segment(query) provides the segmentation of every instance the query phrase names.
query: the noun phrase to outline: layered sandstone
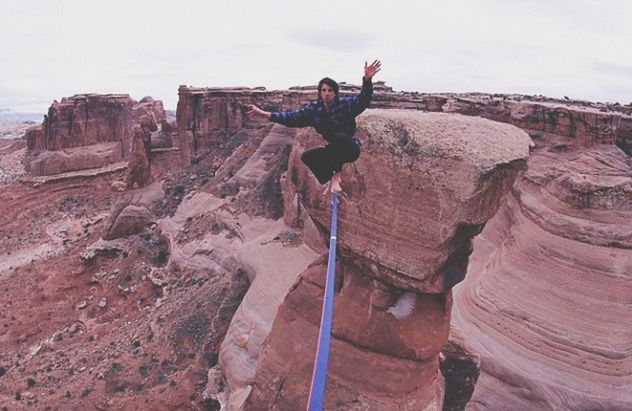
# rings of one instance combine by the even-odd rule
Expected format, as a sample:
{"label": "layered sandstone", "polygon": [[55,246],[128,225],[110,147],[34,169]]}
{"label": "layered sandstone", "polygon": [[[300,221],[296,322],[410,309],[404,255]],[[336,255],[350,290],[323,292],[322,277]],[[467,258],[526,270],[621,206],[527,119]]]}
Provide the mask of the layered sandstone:
{"label": "layered sandstone", "polygon": [[[269,327],[282,297],[295,278],[317,255],[302,242],[300,232],[287,228],[282,219],[263,217],[268,212],[251,206],[263,203],[282,204],[278,175],[285,169],[291,136],[267,127],[225,142],[225,148],[207,152],[200,162],[183,169],[174,168],[169,155],[156,153],[150,172],[156,183],[123,194],[110,190],[125,178],[123,169],[106,175],[75,172],[71,180],[57,178],[34,187],[17,184],[3,187],[0,276],[3,291],[0,318],[6,326],[0,334],[0,403],[10,409],[38,408],[69,409],[220,409],[223,387],[217,363],[219,348],[235,311],[249,288],[254,312],[264,317],[263,327]],[[212,187],[225,185],[242,187],[229,195],[207,193]],[[223,176],[233,173],[236,181],[223,181]],[[273,282],[275,288],[270,290],[263,278]]]}
{"label": "layered sandstone", "polygon": [[[251,393],[258,362],[263,361],[251,404],[265,408],[269,393],[277,393],[289,408],[309,383],[325,266],[313,250],[324,253],[329,211],[293,154],[284,204],[279,201],[279,176],[285,169],[294,131],[246,117],[240,105],[253,102],[267,109],[294,109],[316,97],[314,86],[284,91],[253,89],[183,89],[182,110],[185,120],[171,136],[167,119],[151,137],[153,146],[178,145],[194,163],[180,170],[173,165],[178,151],[157,154],[150,171],[156,184],[132,192],[134,199],[109,191],[124,182],[123,161],[107,174],[96,170],[40,178],[40,187],[3,186],[1,279],[4,332],[0,332],[0,403],[13,410],[28,407],[123,409],[212,409],[239,404]],[[518,180],[504,204],[475,241],[466,282],[456,288],[454,321],[481,356],[481,372],[471,409],[630,409],[629,298],[630,162],[616,146],[630,154],[632,107],[522,96],[398,93],[377,85],[372,107],[454,112],[484,117],[521,126],[538,142],[526,179]],[[464,406],[478,374],[476,356],[457,341],[435,354],[447,337],[451,292],[423,293],[414,288],[449,289],[465,270],[457,250],[467,251],[468,238],[481,227],[467,223],[452,242],[445,240],[456,225],[422,208],[435,218],[443,248],[425,257],[460,262],[449,281],[437,281],[447,271],[439,269],[408,278],[398,269],[403,257],[388,246],[357,237],[351,242],[339,236],[346,249],[339,263],[339,280],[329,395],[356,407],[387,409],[394,395],[414,408],[427,401],[438,406],[442,381],[445,377],[445,409]],[[341,203],[346,233],[354,230],[349,218],[356,209],[369,216],[383,199],[393,205],[377,222],[403,224],[389,213],[401,206],[390,197],[369,190],[368,174],[384,188],[392,181],[370,173],[379,163],[346,167],[343,186],[350,194]],[[406,178],[415,142],[399,131],[390,157],[374,142],[365,145],[361,162],[371,156],[390,158],[398,171],[392,179],[416,184]],[[31,154],[46,149],[43,127],[26,132]],[[60,155],[112,145],[124,157],[118,140],[45,152]],[[405,243],[374,222],[366,236]],[[308,132],[298,135],[297,150],[322,141]],[[437,228],[413,206],[403,202],[402,207],[430,228]],[[388,255],[384,262],[366,263],[377,256],[357,247],[365,245]],[[14,146],[3,151],[1,167],[7,177],[6,160],[15,161]],[[260,349],[278,317],[263,357]],[[72,159],[83,165],[98,164],[94,158]],[[296,348],[306,362],[287,359]],[[317,212],[319,219],[309,217],[306,198]],[[429,167],[451,159],[425,158]],[[151,201],[137,202],[137,196],[153,192]],[[358,91],[357,87],[343,84],[341,93]],[[416,243],[425,233],[411,229]],[[220,112],[211,120],[213,103]],[[420,203],[426,208],[441,201]],[[425,179],[422,191],[433,185]],[[285,328],[298,334],[283,335]]]}
{"label": "layered sandstone", "polygon": [[255,104],[268,110],[290,110],[298,108],[312,99],[316,98],[316,93],[312,91],[277,91],[269,92],[262,88],[202,88],[179,86],[179,97],[176,115],[177,137],[177,145],[180,149],[184,163],[188,165],[199,150],[221,144],[230,136],[242,128],[252,128],[257,122],[246,121],[247,104]]}
{"label": "layered sandstone", "polygon": [[[249,129],[258,123],[246,119],[247,104],[255,104],[267,110],[276,111],[296,110],[318,97],[315,86],[293,87],[288,90],[275,90],[269,91],[262,87],[252,88],[240,87],[204,88],[181,85],[178,90],[179,96],[176,117],[176,124],[178,132],[177,139],[178,145],[183,153],[185,163],[189,163],[196,152],[204,148],[222,143],[228,137],[243,128]],[[360,87],[341,83],[340,88],[340,95],[349,95],[359,92]],[[385,93],[392,93],[392,88],[386,86],[378,81],[375,86],[376,92]]]}
{"label": "layered sandstone", "polygon": [[462,98],[451,98],[442,107],[442,111],[478,116],[504,122],[510,123],[534,135],[553,134],[571,138],[584,145],[596,143],[603,144],[613,144],[617,142],[621,144],[629,145],[632,138],[632,115],[619,112],[604,112],[594,108],[580,108],[553,102],[543,102],[515,101],[503,99],[477,100]]}
{"label": "layered sandstone", "polygon": [[454,322],[481,355],[482,372],[469,409],[559,409],[578,410],[593,409],[626,410],[632,406],[632,328],[629,320],[632,309],[632,160],[614,145],[592,145],[586,148],[572,148],[573,140],[558,140],[554,142],[541,141],[530,159],[528,172],[514,187],[507,201],[476,240],[466,281],[456,289]]}
{"label": "layered sandstone", "polygon": [[108,142],[54,151],[44,150],[39,151],[27,150],[25,166],[27,172],[37,176],[48,176],[82,170],[104,167],[123,160],[120,142]]}
{"label": "layered sandstone", "polygon": [[[442,409],[445,382],[439,370],[439,354],[448,338],[453,285],[462,280],[471,250],[471,239],[494,214],[525,164],[531,142],[527,134],[511,126],[463,116],[390,110],[370,110],[357,121],[364,144],[364,156],[343,173],[344,197],[340,206],[338,245],[340,250],[338,270],[340,280],[335,299],[332,351],[326,407],[333,409]],[[304,407],[312,369],[326,267],[322,258],[300,275],[280,307],[258,363],[254,386],[245,409],[299,409]],[[302,131],[297,137],[291,154],[286,181],[288,208],[295,207],[294,197],[325,234],[330,212],[328,201],[320,195],[321,187],[299,162],[300,153],[320,143],[315,131]]]}
{"label": "layered sandstone", "polygon": [[41,126],[28,130],[25,136],[27,141],[27,153],[25,159],[26,171],[36,175],[50,175],[90,168],[96,168],[128,158],[131,152],[133,136],[131,130],[134,125],[141,124],[143,116],[148,119],[150,129],[156,130],[156,124],[164,120],[164,112],[161,102],[146,97],[139,103],[124,94],[99,95],[95,94],[83,94],[66,98],[52,104]]}
{"label": "layered sandstone", "polygon": [[[413,92],[396,92],[381,82],[376,82],[374,86],[375,91],[371,108],[408,109],[435,112],[456,113],[487,118],[498,122],[509,123],[526,131],[533,137],[552,134],[568,137],[581,144],[603,143],[617,145],[628,154],[632,154],[632,105],[605,104],[574,100],[559,100],[536,96],[473,93],[465,94],[429,94]],[[275,90],[269,91],[264,88],[201,88],[180,86],[177,116],[178,140],[184,151],[188,153],[185,157],[188,162],[198,149],[219,142],[243,126],[248,127],[244,122],[246,104],[256,104],[269,111],[294,110],[317,98],[316,86],[293,87],[288,90]],[[341,83],[339,93],[343,96],[359,92],[359,86]]]}

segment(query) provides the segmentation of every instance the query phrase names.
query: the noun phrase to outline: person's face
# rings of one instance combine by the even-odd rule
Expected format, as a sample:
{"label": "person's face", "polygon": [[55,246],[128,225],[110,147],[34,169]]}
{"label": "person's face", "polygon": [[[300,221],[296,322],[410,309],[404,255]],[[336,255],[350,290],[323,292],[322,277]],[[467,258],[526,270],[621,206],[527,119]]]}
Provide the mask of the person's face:
{"label": "person's face", "polygon": [[321,87],[320,91],[320,95],[322,100],[326,105],[330,105],[334,100],[336,95],[332,87],[331,87],[327,84],[323,84]]}

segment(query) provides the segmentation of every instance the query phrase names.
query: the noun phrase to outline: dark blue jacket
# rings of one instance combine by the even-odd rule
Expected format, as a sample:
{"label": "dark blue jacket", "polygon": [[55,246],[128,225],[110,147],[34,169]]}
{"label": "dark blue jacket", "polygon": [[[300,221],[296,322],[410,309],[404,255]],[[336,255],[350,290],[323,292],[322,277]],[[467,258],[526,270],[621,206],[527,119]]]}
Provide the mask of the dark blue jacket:
{"label": "dark blue jacket", "polygon": [[350,137],[354,135],[357,128],[355,118],[367,108],[371,101],[373,93],[373,85],[371,79],[363,79],[362,91],[357,96],[349,97],[342,97],[336,96],[333,105],[329,110],[325,109],[323,102],[320,98],[306,105],[298,111],[290,112],[272,112],[269,120],[289,127],[302,127],[311,126],[328,141],[331,142],[341,134]]}

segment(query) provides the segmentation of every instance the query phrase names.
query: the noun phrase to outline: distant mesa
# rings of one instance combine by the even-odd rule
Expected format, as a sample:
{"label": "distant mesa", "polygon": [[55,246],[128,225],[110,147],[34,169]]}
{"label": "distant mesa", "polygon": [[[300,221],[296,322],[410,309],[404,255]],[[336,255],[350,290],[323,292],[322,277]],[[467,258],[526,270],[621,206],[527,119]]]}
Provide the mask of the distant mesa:
{"label": "distant mesa", "polygon": [[25,170],[35,176],[52,175],[80,170],[102,167],[128,159],[132,150],[133,133],[132,128],[136,125],[141,125],[141,118],[148,118],[151,125],[147,126],[154,132],[158,129],[157,125],[165,121],[165,112],[161,101],[145,96],[139,103],[126,94],[79,94],[71,97],[65,97],[59,102],[54,102],[50,107],[41,126],[33,127],[26,131],[27,151],[25,159]]}

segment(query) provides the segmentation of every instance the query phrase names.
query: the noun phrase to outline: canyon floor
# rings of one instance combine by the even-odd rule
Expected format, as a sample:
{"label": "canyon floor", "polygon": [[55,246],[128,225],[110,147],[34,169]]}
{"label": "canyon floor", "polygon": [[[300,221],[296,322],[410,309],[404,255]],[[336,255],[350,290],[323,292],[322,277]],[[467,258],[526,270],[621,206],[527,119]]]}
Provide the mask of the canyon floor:
{"label": "canyon floor", "polygon": [[[178,150],[164,149],[154,151],[151,169],[153,183],[138,190],[118,191],[125,178],[124,166],[35,178],[25,175],[23,161],[27,144],[21,137],[32,122],[11,122],[0,126],[0,410],[71,410],[218,410],[230,400],[221,396],[227,380],[246,387],[253,380],[259,351],[275,317],[277,307],[298,275],[319,257],[313,246],[320,233],[291,229],[283,223],[283,196],[279,182],[287,166],[293,132],[262,122],[247,122],[225,142],[197,148],[190,166],[181,167]],[[630,403],[630,330],[625,316],[630,306],[630,192],[630,156],[613,144],[594,143],[592,132],[572,138],[547,135],[549,116],[538,117],[530,106],[509,106],[521,124],[540,127],[525,175],[514,186],[500,210],[476,239],[467,279],[456,289],[453,322],[481,357],[481,374],[469,409],[502,409],[511,403],[519,409],[625,409]],[[102,240],[111,228],[111,216],[123,203],[148,209],[152,222],[131,235]],[[568,112],[571,124],[601,124],[602,113]],[[476,114],[479,107],[470,101],[455,100],[454,112]],[[247,388],[233,396],[248,396]]]}
{"label": "canyon floor", "polygon": [[[289,250],[302,249],[300,236],[283,231],[283,226],[268,218],[251,217],[241,210],[250,209],[253,216],[258,213],[252,199],[246,199],[239,208],[230,205],[239,201],[235,195],[214,196],[203,191],[213,183],[214,170],[230,156],[232,162],[243,164],[250,153],[234,154],[236,147],[210,147],[191,167],[174,169],[174,153],[158,153],[152,161],[152,175],[155,183],[142,189],[121,193],[112,190],[112,183],[124,180],[124,170],[100,173],[80,172],[37,181],[25,179],[21,162],[25,148],[21,139],[2,139],[0,143],[0,167],[2,171],[0,200],[0,409],[83,410],[95,409],[218,410],[219,402],[207,394],[208,384],[217,383],[208,373],[217,363],[219,348],[234,313],[253,280],[238,262],[233,271],[222,269],[200,269],[184,265],[166,271],[171,241],[185,248],[211,234],[226,242],[263,243]],[[148,197],[157,221],[136,234],[99,246],[112,207],[120,200]],[[213,204],[232,215],[243,227],[243,234],[225,229],[206,208]],[[274,256],[264,252],[253,257],[261,264],[274,267]],[[176,210],[187,200],[192,204],[187,215],[179,219]],[[162,233],[164,226],[175,227],[173,233]],[[214,248],[198,244],[196,250]]]}

